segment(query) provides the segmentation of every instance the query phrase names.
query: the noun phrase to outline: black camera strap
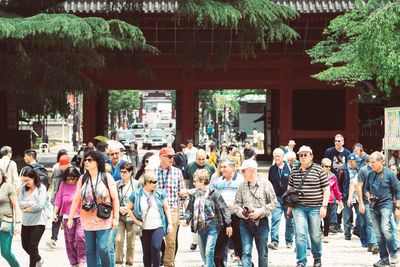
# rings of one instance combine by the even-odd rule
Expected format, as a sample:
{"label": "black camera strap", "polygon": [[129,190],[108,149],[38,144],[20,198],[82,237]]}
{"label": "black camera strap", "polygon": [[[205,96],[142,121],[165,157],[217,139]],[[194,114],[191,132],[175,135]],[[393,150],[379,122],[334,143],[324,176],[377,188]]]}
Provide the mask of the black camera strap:
{"label": "black camera strap", "polygon": [[95,187],[93,187],[93,185],[91,177],[90,176],[89,182],[90,180],[90,186],[92,190],[93,200],[97,207],[98,203],[97,205],[96,193],[95,192],[97,191],[97,187],[99,179],[100,171],[97,176],[96,181]]}
{"label": "black camera strap", "polygon": [[295,190],[300,191],[304,183],[306,175],[307,176],[311,170],[314,164],[313,162],[312,165],[308,168],[306,172],[303,176],[300,182],[298,189]]}

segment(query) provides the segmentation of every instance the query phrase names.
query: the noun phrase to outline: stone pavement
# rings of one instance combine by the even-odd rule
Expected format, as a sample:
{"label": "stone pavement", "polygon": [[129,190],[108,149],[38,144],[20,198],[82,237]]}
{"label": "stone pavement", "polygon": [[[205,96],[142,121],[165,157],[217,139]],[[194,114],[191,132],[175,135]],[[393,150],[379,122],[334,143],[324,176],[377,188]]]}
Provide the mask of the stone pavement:
{"label": "stone pavement", "polygon": [[[367,252],[366,249],[360,247],[359,239],[355,237],[350,241],[345,241],[342,233],[330,236],[329,244],[323,244],[323,254],[322,261],[324,267],[359,267],[370,266],[378,260],[378,256]],[[44,267],[63,267],[70,266],[66,254],[65,245],[62,231],[60,231],[58,245],[54,251],[46,247],[45,242],[51,235],[51,225],[49,224],[40,243],[39,251],[41,255],[45,260]],[[189,247],[191,242],[190,227],[180,227],[179,236],[179,249],[176,259],[176,267],[198,267],[202,264],[199,250],[194,251],[190,251]],[[294,249],[286,249],[285,247],[280,247],[275,251],[269,250],[269,267],[283,267],[296,266],[296,262]],[[13,240],[13,250],[22,267],[29,266],[29,256],[23,251],[19,235]],[[137,237],[135,248],[135,267],[143,266],[142,261],[142,256],[140,239]],[[0,266],[4,267],[8,266],[5,260],[0,255]],[[254,244],[253,261],[257,261],[257,255]],[[311,255],[308,259],[308,266],[312,266],[313,261]],[[282,223],[281,232],[281,240],[285,240],[282,230],[284,228]],[[233,263],[229,262],[229,267],[235,266]],[[284,242],[280,245],[284,246]]]}

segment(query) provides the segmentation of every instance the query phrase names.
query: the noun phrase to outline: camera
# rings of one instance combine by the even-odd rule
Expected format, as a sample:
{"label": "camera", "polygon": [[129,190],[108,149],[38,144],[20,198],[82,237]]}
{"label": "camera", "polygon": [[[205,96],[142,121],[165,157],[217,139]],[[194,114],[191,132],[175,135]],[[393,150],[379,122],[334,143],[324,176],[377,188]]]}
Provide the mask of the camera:
{"label": "camera", "polygon": [[370,208],[373,209],[378,208],[379,203],[380,199],[379,197],[372,195],[371,196],[369,200],[370,202]]}
{"label": "camera", "polygon": [[254,210],[249,208],[250,207],[244,207],[242,213],[242,214],[245,218],[249,217],[250,214],[254,212]]}
{"label": "camera", "polygon": [[83,204],[82,205],[82,209],[88,212],[89,211],[90,211],[94,209],[95,209],[95,203],[85,203]]}

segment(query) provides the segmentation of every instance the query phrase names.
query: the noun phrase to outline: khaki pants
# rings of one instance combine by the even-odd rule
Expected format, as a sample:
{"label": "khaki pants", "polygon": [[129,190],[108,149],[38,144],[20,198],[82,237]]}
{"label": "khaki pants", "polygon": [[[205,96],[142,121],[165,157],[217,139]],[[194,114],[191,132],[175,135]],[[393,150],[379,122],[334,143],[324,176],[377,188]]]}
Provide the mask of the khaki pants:
{"label": "khaki pants", "polygon": [[173,231],[169,233],[165,236],[165,241],[166,245],[165,247],[164,262],[164,266],[167,267],[174,267],[175,252],[176,242],[177,231],[179,224],[179,218],[180,220],[179,213],[179,209],[177,208],[172,208],[170,207],[173,225]]}
{"label": "khaki pants", "polygon": [[124,260],[124,249],[125,233],[126,235],[126,265],[133,265],[135,241],[136,235],[133,234],[132,228],[133,222],[131,223],[126,223],[122,221],[119,221],[119,225],[118,232],[116,239],[116,245],[115,256],[116,264],[123,264]]}

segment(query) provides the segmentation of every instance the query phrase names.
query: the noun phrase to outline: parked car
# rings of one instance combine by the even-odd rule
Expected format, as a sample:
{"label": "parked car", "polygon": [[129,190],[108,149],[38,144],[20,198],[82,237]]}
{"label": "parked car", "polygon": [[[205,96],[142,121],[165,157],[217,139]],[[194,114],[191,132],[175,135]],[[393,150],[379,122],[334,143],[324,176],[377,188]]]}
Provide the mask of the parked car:
{"label": "parked car", "polygon": [[[115,140],[120,142],[126,147],[127,147],[132,144],[137,143],[136,136],[135,132],[132,130],[126,129],[128,130],[115,130],[110,132],[109,139],[111,140]],[[140,137],[140,139],[142,139],[142,135],[141,134],[137,137]],[[142,140],[137,140],[140,141]]]}
{"label": "parked car", "polygon": [[144,138],[142,147],[144,148],[151,149],[149,148],[162,147],[167,146],[167,142],[166,135],[162,130],[151,130],[148,135],[148,136]]}

